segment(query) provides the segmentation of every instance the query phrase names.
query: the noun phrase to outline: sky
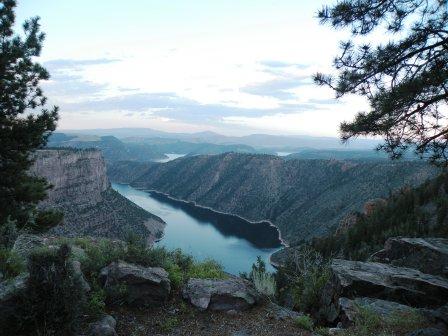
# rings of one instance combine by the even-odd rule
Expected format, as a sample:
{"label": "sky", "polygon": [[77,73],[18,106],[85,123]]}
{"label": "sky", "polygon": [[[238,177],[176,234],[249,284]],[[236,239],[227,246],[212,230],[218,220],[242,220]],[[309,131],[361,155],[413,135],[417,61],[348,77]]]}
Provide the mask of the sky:
{"label": "sky", "polygon": [[337,136],[339,123],[352,118],[358,112],[367,108],[366,102],[360,97],[349,96],[337,101],[330,89],[316,86],[310,77],[316,72],[331,72],[332,59],[337,55],[339,42],[350,37],[346,31],[336,31],[328,26],[322,26],[316,18],[316,12],[325,4],[331,4],[335,1],[275,0],[129,0],[125,1],[113,0],[18,0],[17,23],[21,23],[27,18],[38,15],[46,38],[40,60],[50,72],[52,78],[42,85],[50,103],[60,105],[59,130],[72,129],[144,127],[173,132],[213,131],[229,135],[242,135],[254,133]]}

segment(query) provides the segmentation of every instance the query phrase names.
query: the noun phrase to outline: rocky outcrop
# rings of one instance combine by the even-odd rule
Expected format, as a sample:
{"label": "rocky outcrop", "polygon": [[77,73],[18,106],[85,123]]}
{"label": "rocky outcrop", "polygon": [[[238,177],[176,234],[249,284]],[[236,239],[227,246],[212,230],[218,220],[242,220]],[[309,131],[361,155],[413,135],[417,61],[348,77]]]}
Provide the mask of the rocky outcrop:
{"label": "rocky outcrop", "polygon": [[354,299],[362,297],[392,301],[420,308],[436,308],[448,302],[448,280],[442,277],[426,274],[414,269],[393,266],[379,263],[352,261],[336,259],[331,265],[332,277],[323,289],[320,303],[321,309],[319,318],[332,322],[340,318],[341,307],[344,311],[344,300],[340,301],[341,298]]}
{"label": "rocky outcrop", "polygon": [[211,309],[209,310],[230,311],[242,311],[247,309],[256,304],[259,299],[259,295],[251,285],[246,281],[240,278],[235,277],[231,277],[223,280],[201,279],[190,279],[184,288],[182,293],[183,297],[187,300],[194,306],[202,310]]}
{"label": "rocky outcrop", "polygon": [[115,330],[116,326],[116,321],[112,316],[108,315],[103,315],[99,320],[91,324],[90,325],[89,332],[88,336],[117,336],[117,334]]}
{"label": "rocky outcrop", "polygon": [[[159,191],[178,199],[188,201],[220,211],[237,215],[252,221],[269,220],[279,228],[283,238],[292,243],[323,235],[331,231],[348,212],[361,211],[366,201],[386,196],[391,190],[395,190],[405,185],[416,185],[435,175],[437,170],[422,162],[354,161],[317,160],[284,160],[277,156],[231,153],[219,155],[208,155],[187,157],[161,164],[155,164],[142,169],[141,165],[136,167],[134,176],[124,164],[121,168],[128,180],[124,181],[134,186]],[[113,176],[120,176],[119,166],[114,172]]]}
{"label": "rocky outcrop", "polygon": [[40,150],[35,153],[35,161],[30,173],[46,178],[53,187],[48,193],[48,198],[38,205],[43,208],[54,208],[60,210],[64,213],[64,223],[49,231],[54,234],[73,237],[90,235],[98,237],[117,238],[124,238],[128,231],[132,231],[147,239],[150,244],[162,235],[165,224],[160,218],[149,213],[128,200],[113,190],[110,185],[106,172],[106,166],[99,150],[79,150],[59,149],[57,150]]}
{"label": "rocky outcrop", "polygon": [[371,260],[376,262],[387,263],[397,266],[402,266],[417,269],[424,273],[448,277],[448,239],[440,238],[406,238],[398,237],[388,239],[385,244],[384,249],[372,255]]}
{"label": "rocky outcrop", "polygon": [[124,299],[127,304],[131,304],[137,306],[143,306],[163,303],[167,299],[171,289],[170,281],[168,277],[168,273],[163,269],[158,267],[144,267],[119,261],[111,264],[101,270],[100,276],[100,280],[107,293],[111,294],[118,287],[124,287]]}
{"label": "rocky outcrop", "polygon": [[417,270],[401,267],[397,267],[379,263],[352,261],[336,259],[331,266],[332,276],[332,287],[339,288],[338,292],[341,297],[345,297],[352,298],[362,296],[392,300],[411,305],[415,307],[437,307],[442,305],[448,301],[448,280],[441,277],[425,274]]}
{"label": "rocky outcrop", "polygon": [[340,317],[344,325],[349,325],[355,321],[359,313],[360,308],[368,309],[369,311],[374,313],[383,318],[386,318],[398,312],[411,313],[417,311],[412,307],[395,302],[378,299],[368,298],[364,297],[356,298],[352,300],[347,298],[343,297],[339,299]]}

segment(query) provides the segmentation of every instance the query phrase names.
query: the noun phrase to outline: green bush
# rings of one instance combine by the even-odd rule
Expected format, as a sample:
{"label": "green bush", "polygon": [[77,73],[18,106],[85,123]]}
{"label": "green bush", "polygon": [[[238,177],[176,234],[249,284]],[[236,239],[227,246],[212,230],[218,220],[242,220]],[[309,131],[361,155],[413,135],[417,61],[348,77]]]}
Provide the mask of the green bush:
{"label": "green bush", "polygon": [[302,315],[294,319],[294,323],[301,328],[302,328],[309,331],[313,331],[314,326],[314,322],[313,321],[310,317],[306,315]]}
{"label": "green bush", "polygon": [[300,311],[307,312],[314,314],[319,310],[320,306],[319,302],[322,289],[328,281],[330,277],[330,261],[323,258],[321,254],[309,247],[305,245],[293,253],[289,259],[285,268],[281,269],[278,273],[279,290],[284,292],[287,291],[292,293],[296,309]]}
{"label": "green bush", "polygon": [[276,282],[275,275],[266,272],[266,266],[264,261],[258,255],[256,263],[252,264],[252,269],[249,275],[243,274],[242,273],[242,277],[247,279],[253,283],[256,290],[260,293],[265,295],[270,298],[275,298],[277,290],[277,286]]}
{"label": "green bush", "polygon": [[204,260],[206,261],[193,263],[189,270],[187,274],[188,278],[212,279],[225,279],[226,276],[220,264],[213,260]]}
{"label": "green bush", "polygon": [[90,293],[87,301],[86,312],[90,317],[96,317],[100,316],[104,313],[106,304],[105,303],[106,298],[106,294],[104,290],[96,285],[92,289]]}
{"label": "green bush", "polygon": [[15,253],[10,249],[4,248],[0,248],[0,274],[2,274],[5,279],[8,279],[16,276],[22,273],[26,270],[25,264],[22,258]]}
{"label": "green bush", "polygon": [[29,257],[28,267],[29,277],[26,290],[21,299],[19,319],[22,334],[44,335],[48,336],[57,335],[68,335],[72,334],[82,313],[85,302],[85,298],[80,277],[74,270],[71,262],[69,262],[70,248],[66,245],[62,245],[58,250],[42,249],[33,252]]}

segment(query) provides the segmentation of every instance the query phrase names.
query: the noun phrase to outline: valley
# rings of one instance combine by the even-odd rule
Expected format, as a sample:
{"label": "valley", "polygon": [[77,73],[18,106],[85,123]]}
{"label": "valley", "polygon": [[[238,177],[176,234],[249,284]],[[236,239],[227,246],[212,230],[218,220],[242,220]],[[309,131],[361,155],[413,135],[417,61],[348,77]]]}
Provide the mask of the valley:
{"label": "valley", "polygon": [[213,155],[186,157],[162,164],[144,164],[129,162],[121,162],[108,168],[108,174],[112,182],[126,183],[140,189],[153,190],[218,211],[237,215],[252,221],[270,221],[280,229],[283,238],[290,244],[294,244],[327,234],[336,228],[343,217],[351,211],[358,211],[370,199],[386,197],[392,192],[404,186],[412,186],[417,185],[436,175],[438,170],[423,162],[415,161],[403,161],[395,162],[376,160],[371,161],[301,160],[286,160],[277,156],[230,153],[219,155]]}

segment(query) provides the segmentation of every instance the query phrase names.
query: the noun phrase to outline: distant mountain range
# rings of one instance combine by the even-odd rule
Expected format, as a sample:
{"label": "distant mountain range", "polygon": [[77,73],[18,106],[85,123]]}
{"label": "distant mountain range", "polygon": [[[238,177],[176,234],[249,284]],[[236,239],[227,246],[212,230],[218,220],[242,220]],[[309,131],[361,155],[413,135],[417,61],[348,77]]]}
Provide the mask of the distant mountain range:
{"label": "distant mountain range", "polygon": [[165,154],[170,153],[186,155],[211,154],[219,154],[227,152],[254,153],[265,152],[257,150],[252,147],[247,145],[235,144],[222,145],[210,143],[189,142],[176,139],[162,138],[151,138],[129,137],[120,139],[111,135],[81,134],[58,133],[51,134],[47,147],[62,147],[83,149],[92,148],[100,149],[107,163],[121,161],[136,161],[140,162],[159,161],[163,161],[169,158]]}
{"label": "distant mountain range", "polygon": [[379,141],[368,139],[356,139],[352,141],[347,145],[342,145],[340,139],[333,137],[293,136],[287,136],[260,134],[254,134],[240,137],[234,136],[226,136],[214,132],[182,133],[173,133],[160,131],[147,128],[118,128],[116,129],[100,129],[78,130],[66,130],[65,133],[84,134],[91,134],[99,136],[111,135],[120,139],[131,138],[135,141],[142,139],[152,138],[173,139],[197,143],[205,143],[223,145],[229,145],[234,144],[251,146],[256,149],[265,148],[274,149],[278,151],[288,151],[293,152],[299,148],[330,149],[372,149],[378,145]]}
{"label": "distant mountain range", "polygon": [[109,177],[113,181],[130,184],[136,187],[155,190],[179,199],[193,202],[220,211],[238,215],[253,221],[269,220],[279,227],[284,238],[292,243],[323,235],[332,230],[347,213],[361,209],[365,202],[371,199],[388,196],[390,192],[407,185],[411,186],[418,185],[437,174],[438,170],[422,161],[400,161],[372,160],[366,161],[312,160],[286,160],[278,156],[228,153],[220,155],[206,155],[180,158],[163,164],[141,164],[121,162],[108,168]]}

